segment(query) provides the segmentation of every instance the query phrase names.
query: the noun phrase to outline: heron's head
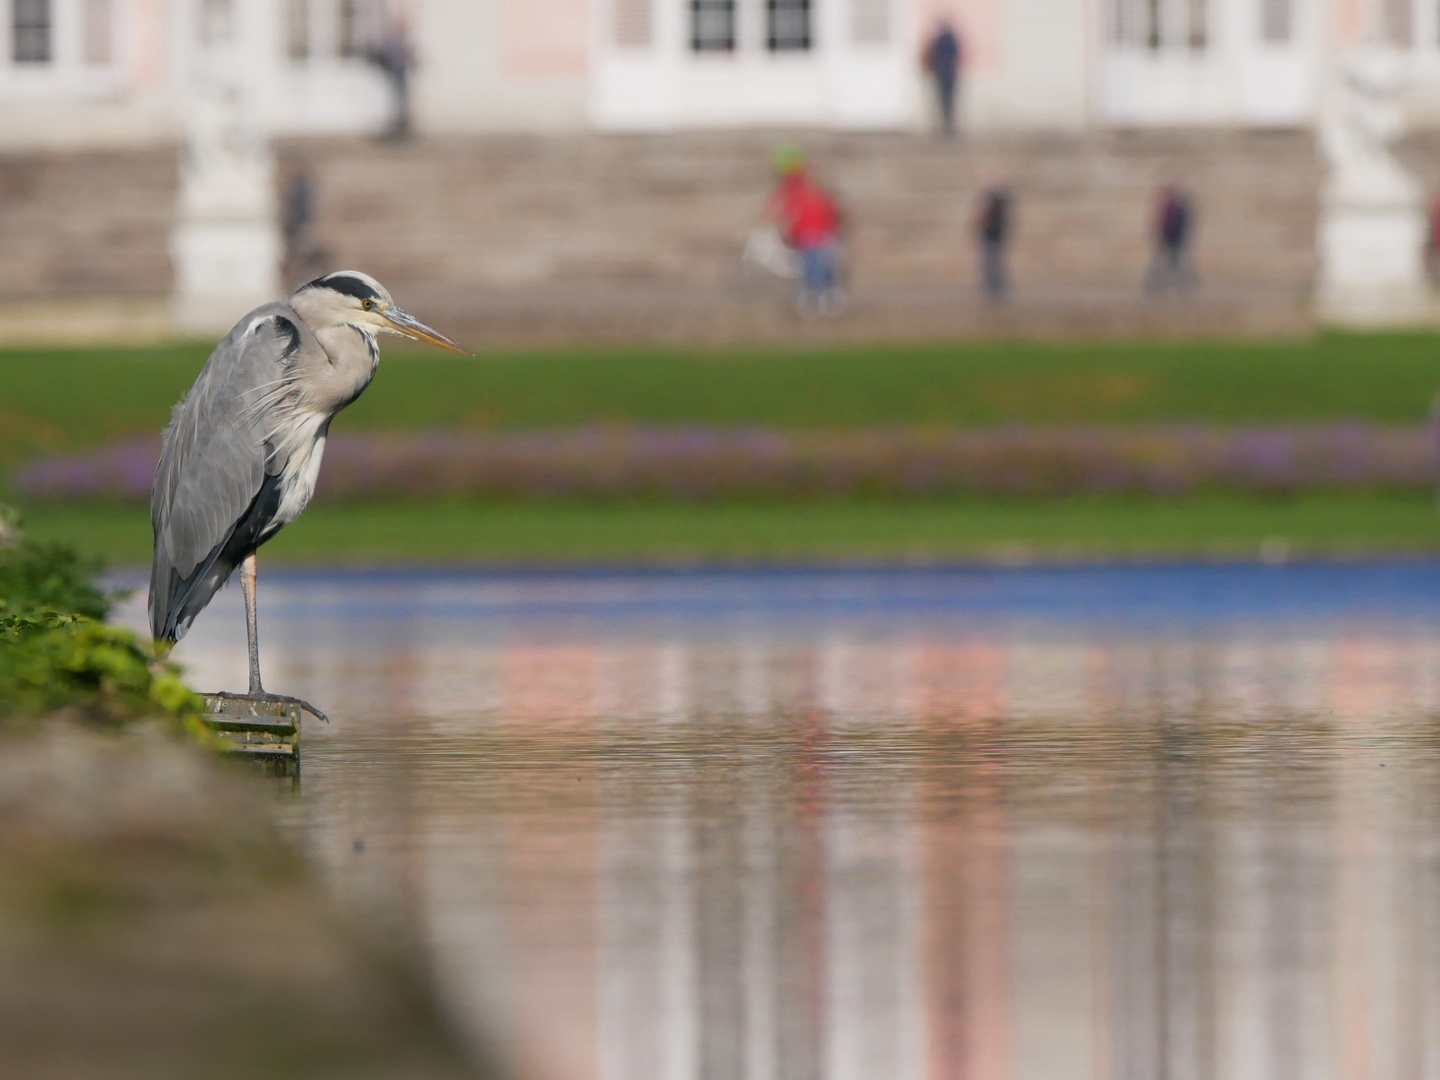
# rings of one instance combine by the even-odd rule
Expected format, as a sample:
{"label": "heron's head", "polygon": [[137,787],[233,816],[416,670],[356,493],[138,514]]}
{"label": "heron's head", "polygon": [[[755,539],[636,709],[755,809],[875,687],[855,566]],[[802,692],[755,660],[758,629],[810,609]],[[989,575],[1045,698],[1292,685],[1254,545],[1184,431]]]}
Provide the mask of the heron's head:
{"label": "heron's head", "polygon": [[462,353],[468,352],[455,342],[415,319],[396,305],[385,288],[368,275],[357,271],[338,271],[316,279],[300,287],[289,300],[290,305],[312,330],[350,325],[370,334],[391,333],[430,343]]}

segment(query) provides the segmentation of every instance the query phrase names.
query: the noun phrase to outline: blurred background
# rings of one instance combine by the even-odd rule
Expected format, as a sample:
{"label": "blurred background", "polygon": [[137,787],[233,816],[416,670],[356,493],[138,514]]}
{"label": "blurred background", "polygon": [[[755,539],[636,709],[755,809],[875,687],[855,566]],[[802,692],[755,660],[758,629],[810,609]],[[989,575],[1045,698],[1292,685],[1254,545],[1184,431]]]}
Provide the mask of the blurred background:
{"label": "blurred background", "polygon": [[[155,434],[207,351],[244,311],[332,268],[363,268],[423,317],[482,351],[472,363],[395,351],[372,392],[337,424],[308,554],[370,558],[929,556],[1199,550],[1427,548],[1431,475],[1435,240],[1429,196],[1440,177],[1440,14],[1410,0],[981,0],[398,2],[375,0],[11,0],[0,84],[0,279],[6,291],[0,437],[10,492],[38,530],[76,528],[122,562],[146,558],[141,514]],[[975,446],[952,444],[960,428],[1030,425]],[[393,508],[402,497],[447,505],[448,520]],[[662,502],[673,534],[635,515]],[[303,558],[307,541],[284,536],[275,553]],[[883,502],[890,517],[845,509],[857,499]]]}
{"label": "blurred background", "polygon": [[[11,0],[0,57],[0,270],[13,311],[3,332],[9,339],[156,334],[172,326],[172,295],[195,290],[194,221],[222,215],[271,234],[269,265],[255,270],[272,292],[326,269],[357,266],[476,343],[667,340],[703,343],[1007,334],[1302,333],[1313,324],[1323,164],[1315,136],[1326,123],[1352,120],[1342,79],[1351,53],[1383,53],[1388,66],[1349,96],[1396,115],[1409,131],[1399,151],[1422,189],[1440,181],[1440,31],[1433,5],[1405,0],[666,0]],[[750,231],[763,222],[774,145],[797,142],[844,211],[850,304],[843,318],[801,328],[789,316],[789,290],[741,261]],[[1169,184],[1189,196],[1195,292],[1188,305],[1157,305],[1140,288],[1154,257],[1156,195]],[[1014,307],[981,304],[973,220],[978,195],[1001,184],[1013,195],[1008,245]],[[205,162],[224,152],[234,156],[221,211],[204,209]],[[958,138],[945,138],[946,84]],[[931,48],[942,27],[951,28],[954,50]]]}
{"label": "blurred background", "polygon": [[[346,914],[412,960],[448,1035],[353,1017],[327,1044],[363,1058],[367,1030],[403,1063],[438,1039],[441,1076],[499,1047],[495,1076],[632,1078],[1438,1076],[1440,683],[1439,338],[1440,4],[1402,0],[0,0],[0,493],[33,543],[60,538],[109,561],[112,583],[135,590],[114,618],[143,635],[151,479],[162,427],[219,338],[249,309],[335,268],[372,273],[408,311],[477,350],[473,359],[388,344],[373,387],[333,424],[314,506],[261,552],[262,643],[273,687],[328,706],[335,723],[306,726],[304,788],[273,815]],[[245,684],[243,622],[231,589],[175,651],[199,689]],[[62,753],[23,784],[0,773],[0,807],[36,808],[44,872],[92,862],[50,858],[51,829],[94,784]],[[0,1034],[45,1029],[62,1049],[76,1028],[17,979],[1,983]],[[187,1051],[221,1075],[304,1074],[304,1065],[223,1054],[197,1035]],[[176,799],[145,828],[243,817]],[[66,987],[95,1061],[112,1056],[91,1003]],[[292,978],[288,947],[250,1005]],[[64,916],[109,908],[58,888]],[[321,1003],[347,969],[315,961]],[[329,1039],[320,1007],[292,1025]],[[145,808],[150,779],[112,797]],[[125,1024],[114,1045],[162,1044]],[[205,861],[177,847],[181,877]]]}

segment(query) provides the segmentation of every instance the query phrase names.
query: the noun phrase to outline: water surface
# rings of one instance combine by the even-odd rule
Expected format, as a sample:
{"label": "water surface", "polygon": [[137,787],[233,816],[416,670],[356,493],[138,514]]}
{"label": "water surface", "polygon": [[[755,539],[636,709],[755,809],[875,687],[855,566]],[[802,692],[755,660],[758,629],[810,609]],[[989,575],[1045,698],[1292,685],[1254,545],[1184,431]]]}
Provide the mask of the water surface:
{"label": "water surface", "polygon": [[[295,823],[343,900],[422,957],[460,1031],[505,1045],[519,1075],[547,1080],[1009,1080],[1440,1077],[1440,563],[1009,570],[261,573],[262,639],[269,686],[319,702],[335,723],[306,725],[304,777]],[[243,623],[235,588],[218,599],[176,653],[205,689],[245,687]]]}

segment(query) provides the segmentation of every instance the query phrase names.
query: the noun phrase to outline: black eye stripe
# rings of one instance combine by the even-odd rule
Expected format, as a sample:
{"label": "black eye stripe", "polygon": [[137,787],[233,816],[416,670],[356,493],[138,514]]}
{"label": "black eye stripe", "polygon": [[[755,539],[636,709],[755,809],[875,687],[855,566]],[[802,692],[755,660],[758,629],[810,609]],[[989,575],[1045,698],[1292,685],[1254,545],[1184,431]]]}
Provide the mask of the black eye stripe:
{"label": "black eye stripe", "polygon": [[372,286],[350,274],[339,272],[309,282],[304,288],[325,288],[363,300],[377,301],[379,295]]}

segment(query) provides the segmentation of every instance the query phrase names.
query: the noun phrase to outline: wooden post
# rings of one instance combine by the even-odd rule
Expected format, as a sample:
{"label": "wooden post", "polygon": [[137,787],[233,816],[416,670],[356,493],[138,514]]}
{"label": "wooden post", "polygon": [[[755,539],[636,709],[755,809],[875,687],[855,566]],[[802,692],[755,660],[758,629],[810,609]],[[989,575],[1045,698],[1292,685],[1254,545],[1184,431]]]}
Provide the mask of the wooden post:
{"label": "wooden post", "polygon": [[225,694],[205,695],[206,725],[226,742],[228,752],[253,761],[266,775],[293,780],[298,785],[300,774],[301,712],[299,705],[279,702],[255,701]]}

